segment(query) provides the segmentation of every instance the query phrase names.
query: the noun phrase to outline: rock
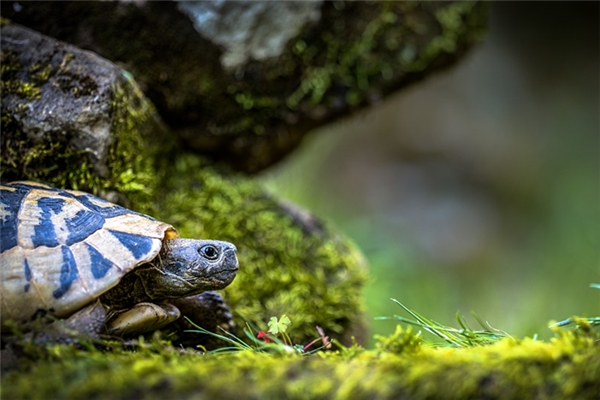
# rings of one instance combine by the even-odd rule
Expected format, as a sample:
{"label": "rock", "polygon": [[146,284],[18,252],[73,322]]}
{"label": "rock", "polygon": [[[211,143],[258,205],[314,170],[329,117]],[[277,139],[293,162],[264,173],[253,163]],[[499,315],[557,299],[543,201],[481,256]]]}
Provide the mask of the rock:
{"label": "rock", "polygon": [[286,2],[278,3],[213,1],[204,3],[133,1],[105,2],[25,2],[3,1],[2,15],[46,34],[92,50],[132,72],[167,124],[176,131],[187,147],[245,172],[253,173],[268,167],[284,157],[295,148],[308,131],[376,102],[411,83],[456,62],[482,37],[485,25],[485,5],[474,2]]}
{"label": "rock", "polygon": [[262,61],[283,55],[287,42],[298,34],[305,25],[319,20],[322,1],[284,2],[259,1],[251,2],[226,2],[214,0],[200,2],[178,1],[178,8],[189,16],[193,23],[196,30],[204,37],[225,49],[220,58],[221,65],[228,70],[234,70],[245,65],[250,60]]}
{"label": "rock", "polygon": [[151,170],[152,140],[141,139],[164,137],[165,129],[152,107],[126,72],[95,54],[45,36],[11,22],[1,28],[2,84],[2,99],[1,176],[3,181],[26,179],[46,182],[55,186],[89,191],[125,203],[137,195],[148,196],[151,190],[148,174]]}
{"label": "rock", "polygon": [[[25,138],[36,143],[57,141],[64,142],[75,151],[87,152],[95,172],[104,177],[108,174],[106,163],[110,142],[112,88],[116,80],[121,79],[122,72],[106,61],[89,52],[85,52],[40,35],[28,29],[11,24],[2,29],[2,61],[7,71],[3,77],[3,98],[2,105],[3,115],[7,115],[23,134]],[[22,50],[35,47],[35,52]],[[69,92],[72,96],[64,96]]]}

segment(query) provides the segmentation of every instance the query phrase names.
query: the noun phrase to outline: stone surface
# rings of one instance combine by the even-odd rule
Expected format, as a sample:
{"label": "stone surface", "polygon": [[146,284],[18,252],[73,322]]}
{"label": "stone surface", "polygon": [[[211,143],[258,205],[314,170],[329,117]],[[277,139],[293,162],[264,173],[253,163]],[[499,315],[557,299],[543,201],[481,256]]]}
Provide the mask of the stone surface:
{"label": "stone surface", "polygon": [[[165,131],[153,108],[127,73],[113,64],[93,53],[45,36],[11,22],[1,28],[2,81],[2,134],[1,141],[2,167],[0,172],[3,181],[28,179],[47,182],[55,186],[85,190],[127,204],[127,198],[140,192],[150,193],[147,176],[151,167],[152,140],[142,141],[145,136],[157,138],[163,136]],[[137,182],[131,185],[135,174]]]}
{"label": "stone surface", "polygon": [[[46,142],[63,142],[74,150],[87,153],[92,163],[94,171],[105,178],[108,172],[106,160],[111,139],[110,135],[112,118],[111,107],[115,81],[124,81],[122,71],[107,61],[90,52],[82,51],[73,46],[55,41],[25,28],[10,24],[2,29],[1,39],[3,72],[2,101],[2,115],[10,119],[10,123],[16,125],[15,129],[6,131],[2,141],[14,139],[14,133],[18,131],[27,139],[35,143]],[[36,51],[23,51],[34,47]]]}
{"label": "stone surface", "polygon": [[229,70],[242,66],[250,59],[261,61],[273,57],[277,57],[282,54],[288,41],[299,33],[303,26],[320,18],[320,12],[321,0],[276,2],[268,1],[238,2],[230,2],[216,0],[196,2],[179,1],[179,8],[191,18],[197,31],[202,35],[225,49],[220,59],[222,66]]}
{"label": "stone surface", "polygon": [[283,9],[278,13],[286,16],[287,25],[270,27],[268,36],[263,28],[274,11],[262,3],[220,2],[201,3],[193,10],[176,2],[129,1],[125,2],[23,2],[3,1],[2,15],[46,34],[91,50],[124,67],[134,75],[165,121],[178,135],[188,148],[245,172],[257,172],[273,164],[293,151],[307,132],[352,112],[377,102],[386,96],[459,60],[467,50],[480,40],[485,29],[485,5],[472,2],[323,2],[289,5],[289,9],[296,6],[295,18],[289,18],[289,10]]}

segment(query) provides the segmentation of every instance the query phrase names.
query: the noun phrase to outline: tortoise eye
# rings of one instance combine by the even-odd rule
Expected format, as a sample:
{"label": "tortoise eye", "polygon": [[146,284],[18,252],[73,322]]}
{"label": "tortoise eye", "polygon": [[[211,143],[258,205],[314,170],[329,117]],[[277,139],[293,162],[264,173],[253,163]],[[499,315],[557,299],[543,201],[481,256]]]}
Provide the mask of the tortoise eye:
{"label": "tortoise eye", "polygon": [[200,255],[210,260],[214,260],[218,258],[219,256],[219,252],[217,248],[211,245],[207,245],[202,247],[198,250],[198,251]]}

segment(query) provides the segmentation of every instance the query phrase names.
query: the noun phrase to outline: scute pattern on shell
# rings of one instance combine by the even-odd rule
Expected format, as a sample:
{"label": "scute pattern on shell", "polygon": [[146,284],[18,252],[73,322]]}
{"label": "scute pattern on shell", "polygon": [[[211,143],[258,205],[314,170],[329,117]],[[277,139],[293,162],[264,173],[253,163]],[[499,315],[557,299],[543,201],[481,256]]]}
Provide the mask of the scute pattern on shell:
{"label": "scute pattern on shell", "polygon": [[1,274],[0,285],[2,322],[9,318],[24,322],[32,319],[39,313],[49,313],[58,317],[65,317],[78,310],[117,284],[123,275],[136,267],[153,259],[161,249],[163,240],[168,231],[170,237],[177,236],[174,228],[170,225],[82,192],[57,189],[33,182],[15,182],[0,185],[0,262]]}

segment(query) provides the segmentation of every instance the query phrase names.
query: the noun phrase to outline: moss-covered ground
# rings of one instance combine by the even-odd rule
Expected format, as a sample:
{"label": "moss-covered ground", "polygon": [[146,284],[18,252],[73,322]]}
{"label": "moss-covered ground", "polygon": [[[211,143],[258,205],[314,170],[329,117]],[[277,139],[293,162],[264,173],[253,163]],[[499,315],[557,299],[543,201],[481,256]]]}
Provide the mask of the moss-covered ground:
{"label": "moss-covered ground", "polygon": [[556,331],[556,337],[547,343],[530,339],[518,340],[506,337],[490,345],[467,347],[434,347],[424,344],[418,334],[398,329],[394,335],[380,339],[376,349],[366,350],[358,346],[346,347],[304,355],[282,345],[276,347],[280,350],[267,352],[251,350],[210,354],[173,348],[156,341],[141,345],[134,351],[119,350],[105,351],[94,349],[80,350],[64,345],[28,349],[29,357],[22,358],[18,369],[5,373],[2,378],[2,399],[160,399],[165,398],[188,399],[283,399],[434,399],[596,399],[600,397],[600,336],[587,329]]}

